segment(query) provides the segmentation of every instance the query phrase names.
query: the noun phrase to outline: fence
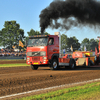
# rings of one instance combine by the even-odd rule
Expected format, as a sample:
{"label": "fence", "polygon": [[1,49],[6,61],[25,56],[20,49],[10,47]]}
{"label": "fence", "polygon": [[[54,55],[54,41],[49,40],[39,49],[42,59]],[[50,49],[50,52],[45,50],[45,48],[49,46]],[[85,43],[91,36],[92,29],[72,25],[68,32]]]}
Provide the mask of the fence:
{"label": "fence", "polygon": [[0,57],[10,57],[8,56],[13,57],[22,57],[26,56],[26,55],[25,51],[24,53],[17,53],[13,52],[9,53],[5,52],[4,53],[0,53]]}

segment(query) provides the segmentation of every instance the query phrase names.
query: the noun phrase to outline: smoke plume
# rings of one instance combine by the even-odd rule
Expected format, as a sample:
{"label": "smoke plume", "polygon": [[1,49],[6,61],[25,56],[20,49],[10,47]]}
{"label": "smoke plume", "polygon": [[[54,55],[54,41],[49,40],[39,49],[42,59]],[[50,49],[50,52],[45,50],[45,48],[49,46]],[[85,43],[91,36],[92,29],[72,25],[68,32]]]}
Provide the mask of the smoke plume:
{"label": "smoke plume", "polygon": [[100,23],[100,2],[99,2],[92,0],[56,0],[54,1],[46,8],[42,10],[40,16],[39,14],[40,20],[41,34],[43,34],[43,32],[44,32],[46,28],[50,26],[50,27],[58,29],[59,28],[66,29],[66,30],[70,29],[71,26],[77,26],[78,24],[87,25],[85,24],[92,25],[99,25]]}

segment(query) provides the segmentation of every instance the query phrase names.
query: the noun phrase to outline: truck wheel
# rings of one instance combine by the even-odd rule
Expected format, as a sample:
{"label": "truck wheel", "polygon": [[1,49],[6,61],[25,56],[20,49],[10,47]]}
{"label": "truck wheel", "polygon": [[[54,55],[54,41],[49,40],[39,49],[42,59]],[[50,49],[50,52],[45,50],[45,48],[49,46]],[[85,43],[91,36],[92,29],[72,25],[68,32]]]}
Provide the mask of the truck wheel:
{"label": "truck wheel", "polygon": [[58,61],[55,59],[53,59],[50,69],[53,70],[57,70],[58,68]]}
{"label": "truck wheel", "polygon": [[31,65],[31,69],[33,70],[37,70],[38,68],[39,67],[35,65]]}
{"label": "truck wheel", "polygon": [[76,65],[75,61],[74,60],[70,60],[70,61],[69,65],[70,69],[75,69]]}

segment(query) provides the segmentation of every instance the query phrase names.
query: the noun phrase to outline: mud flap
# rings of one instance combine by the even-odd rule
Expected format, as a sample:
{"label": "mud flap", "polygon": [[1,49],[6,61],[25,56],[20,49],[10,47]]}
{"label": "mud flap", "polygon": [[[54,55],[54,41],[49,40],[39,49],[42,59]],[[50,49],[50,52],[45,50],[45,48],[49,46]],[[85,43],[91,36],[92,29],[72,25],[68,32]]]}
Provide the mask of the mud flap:
{"label": "mud flap", "polygon": [[86,67],[90,67],[90,58],[86,58]]}
{"label": "mud flap", "polygon": [[69,65],[70,69],[75,69],[76,67],[76,63],[74,59],[70,59],[70,61]]}

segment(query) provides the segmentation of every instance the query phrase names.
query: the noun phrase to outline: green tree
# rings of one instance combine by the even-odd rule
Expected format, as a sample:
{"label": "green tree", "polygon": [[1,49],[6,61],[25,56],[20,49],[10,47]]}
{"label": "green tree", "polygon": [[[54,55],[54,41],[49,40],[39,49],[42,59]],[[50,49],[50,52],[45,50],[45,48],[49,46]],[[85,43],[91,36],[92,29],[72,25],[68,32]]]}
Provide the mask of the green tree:
{"label": "green tree", "polygon": [[80,44],[78,39],[74,36],[67,39],[67,47],[70,49],[72,45],[73,51],[80,49],[78,48],[80,48]]}
{"label": "green tree", "polygon": [[44,35],[51,35],[49,33],[45,32],[44,31]]}
{"label": "green tree", "polygon": [[39,35],[34,31],[36,30],[31,29],[30,32],[26,32],[28,33],[28,36]]}
{"label": "green tree", "polygon": [[86,46],[86,50],[89,51],[90,49],[90,44],[88,43],[90,43],[88,38],[87,38],[83,39],[83,40],[81,44],[83,52],[84,50],[84,46]]}
{"label": "green tree", "polygon": [[[28,36],[39,35],[40,35],[42,34],[38,31],[36,31],[32,29],[31,28],[30,32],[27,32]],[[45,32],[44,35],[49,35],[49,33]]]}
{"label": "green tree", "polygon": [[98,42],[94,39],[90,39],[89,43],[90,45],[90,50],[95,51],[95,47],[98,48]]}
{"label": "green tree", "polygon": [[12,48],[13,45],[18,45],[19,44],[19,40],[21,40],[23,43],[24,34],[24,30],[22,29],[20,29],[20,25],[17,23],[15,22],[17,21],[5,21],[4,26],[5,27],[1,30],[0,31],[0,46],[2,46]]}

